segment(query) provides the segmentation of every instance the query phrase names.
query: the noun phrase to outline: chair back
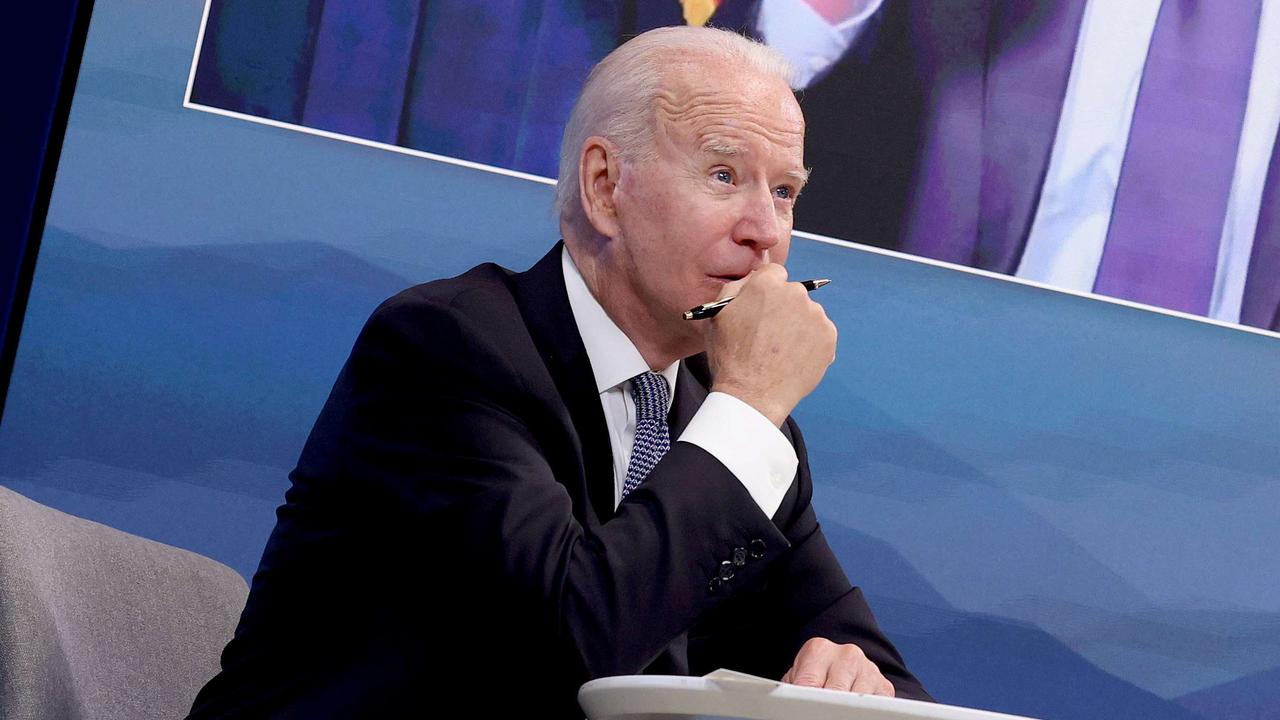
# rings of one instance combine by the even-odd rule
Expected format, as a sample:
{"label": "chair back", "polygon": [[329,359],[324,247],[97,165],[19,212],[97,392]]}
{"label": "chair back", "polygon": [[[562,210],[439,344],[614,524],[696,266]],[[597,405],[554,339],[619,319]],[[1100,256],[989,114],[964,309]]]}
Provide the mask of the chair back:
{"label": "chair back", "polygon": [[184,717],[202,684],[217,672],[220,650],[232,636],[249,590],[239,574],[214,560],[49,508],[0,486],[0,719],[81,718],[135,720]]}

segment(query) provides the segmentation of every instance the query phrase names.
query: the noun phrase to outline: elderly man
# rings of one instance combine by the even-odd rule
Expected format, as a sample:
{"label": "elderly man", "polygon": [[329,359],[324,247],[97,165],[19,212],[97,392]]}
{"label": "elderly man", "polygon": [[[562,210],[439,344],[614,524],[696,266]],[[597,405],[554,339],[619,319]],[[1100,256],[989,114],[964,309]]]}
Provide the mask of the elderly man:
{"label": "elderly man", "polygon": [[[557,200],[564,242],[524,274],[485,264],[459,277],[411,288],[380,306],[364,329],[305,447],[221,671],[198,696],[192,717],[264,716],[319,717],[424,714],[449,702],[485,718],[505,711],[576,716],[575,690],[587,679],[634,672],[703,673],[723,666],[807,685],[927,698],[838,566],[815,520],[805,448],[789,412],[818,384],[835,353],[836,331],[821,309],[784,271],[794,203],[805,180],[802,116],[788,85],[789,67],[773,50],[728,32],[670,27],[644,34],[611,53],[592,73],[566,130]],[[713,320],[685,321],[682,311],[730,293],[738,298]]]}

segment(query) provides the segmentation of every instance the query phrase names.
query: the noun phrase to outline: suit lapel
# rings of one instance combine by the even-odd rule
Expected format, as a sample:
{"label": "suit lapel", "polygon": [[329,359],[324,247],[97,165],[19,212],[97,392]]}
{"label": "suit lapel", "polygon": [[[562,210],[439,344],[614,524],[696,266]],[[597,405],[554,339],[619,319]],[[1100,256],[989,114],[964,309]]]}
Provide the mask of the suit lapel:
{"label": "suit lapel", "polygon": [[1240,322],[1247,325],[1274,330],[1280,330],[1280,132],[1278,132],[1265,184],[1245,286]]}
{"label": "suit lapel", "polygon": [[1015,273],[1035,213],[1054,142],[1086,0],[1059,0],[1046,3],[1003,2],[993,15],[983,101],[983,133],[984,155],[980,203],[979,234],[973,265],[1002,273]]}
{"label": "suit lapel", "polygon": [[598,521],[602,523],[613,516],[613,465],[605,420],[589,359],[575,323],[565,287],[561,264],[562,243],[557,243],[553,249],[529,270],[513,276],[512,289],[526,325],[568,411],[575,430],[581,455],[586,495]]}
{"label": "suit lapel", "polygon": [[[668,418],[670,437],[673,443],[679,438],[707,396],[710,378],[705,356],[700,354],[686,359],[681,362],[678,372],[672,405]],[[679,635],[643,672],[647,674],[664,674],[685,675],[689,672],[688,653],[688,632]]]}
{"label": "suit lapel", "polygon": [[[991,0],[939,3],[918,2],[886,3],[880,32],[887,33],[876,49],[867,73],[903,76],[885,85],[868,77],[872,101],[879,104],[882,93],[893,108],[901,110],[906,124],[892,125],[896,112],[859,111],[852,116],[858,124],[869,122],[880,130],[882,148],[872,150],[866,157],[884,168],[907,162],[907,172],[875,173],[891,182],[887,187],[902,198],[902,213],[872,208],[869,213],[889,236],[898,235],[900,250],[926,257],[970,266],[976,253],[983,158],[984,85],[994,9]],[[889,207],[899,204],[883,188],[867,186],[869,197],[886,197]],[[901,148],[903,160],[893,160],[893,147]],[[846,94],[855,107],[868,101]]]}
{"label": "suit lapel", "polygon": [[672,407],[668,417],[670,436],[673,443],[679,438],[708,394],[709,374],[704,355],[696,355],[681,362],[678,373]]}

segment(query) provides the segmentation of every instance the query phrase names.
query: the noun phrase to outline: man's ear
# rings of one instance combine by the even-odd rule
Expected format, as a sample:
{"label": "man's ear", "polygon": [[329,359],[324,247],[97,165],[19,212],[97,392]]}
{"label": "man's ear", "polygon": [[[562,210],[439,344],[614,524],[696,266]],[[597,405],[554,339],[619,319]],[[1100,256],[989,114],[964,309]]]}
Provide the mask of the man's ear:
{"label": "man's ear", "polygon": [[615,145],[607,139],[599,136],[591,136],[584,141],[580,154],[579,167],[580,201],[586,218],[596,232],[605,237],[618,237],[619,231],[616,203],[620,166],[620,159]]}

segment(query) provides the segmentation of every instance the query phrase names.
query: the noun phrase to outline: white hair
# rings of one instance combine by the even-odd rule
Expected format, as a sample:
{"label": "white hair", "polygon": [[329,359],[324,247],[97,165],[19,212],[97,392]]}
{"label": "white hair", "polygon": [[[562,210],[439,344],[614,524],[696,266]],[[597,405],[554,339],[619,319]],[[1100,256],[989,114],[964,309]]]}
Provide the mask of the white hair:
{"label": "white hair", "polygon": [[650,30],[624,43],[608,55],[591,71],[573,108],[562,139],[559,162],[559,178],[555,198],[555,211],[562,221],[572,220],[581,209],[579,198],[579,157],[583,143],[590,136],[602,136],[616,144],[623,161],[639,161],[651,156],[654,150],[653,130],[656,119],[656,97],[664,90],[665,70],[691,55],[710,56],[725,73],[736,74],[743,69],[769,77],[775,77],[791,86],[794,74],[791,64],[780,52],[761,43],[730,31],[706,27],[676,26]]}

